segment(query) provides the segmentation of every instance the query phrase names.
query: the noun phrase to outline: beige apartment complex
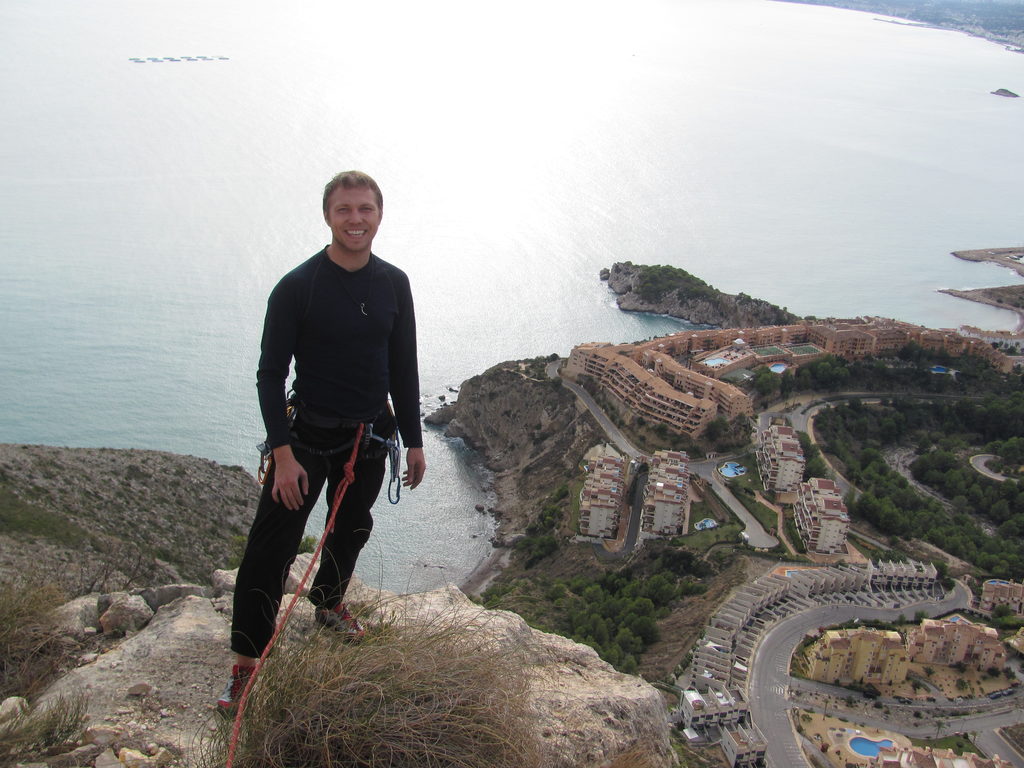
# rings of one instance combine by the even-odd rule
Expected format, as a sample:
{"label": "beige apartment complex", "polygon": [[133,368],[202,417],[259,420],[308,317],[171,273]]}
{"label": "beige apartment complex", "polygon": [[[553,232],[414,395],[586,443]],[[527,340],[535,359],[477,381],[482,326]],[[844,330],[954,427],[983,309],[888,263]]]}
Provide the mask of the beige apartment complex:
{"label": "beige apartment complex", "polygon": [[580,493],[580,504],[579,527],[581,535],[605,538],[614,538],[618,530],[620,511],[624,497],[625,463],[620,457],[605,456],[596,460],[591,467]]}
{"label": "beige apartment complex", "polygon": [[758,444],[755,454],[764,489],[781,493],[796,492],[803,478],[805,459],[795,430],[791,427],[783,425],[773,425],[758,433]]}
{"label": "beige apartment complex", "polygon": [[890,356],[912,341],[930,351],[942,351],[955,356],[969,354],[980,356],[1002,372],[1012,371],[1013,360],[979,338],[969,338],[950,330],[934,330],[890,319],[858,318],[741,329],[711,329],[684,331],[638,344],[587,343],[574,347],[564,372],[571,380],[583,375],[591,376],[618,407],[624,419],[640,418],[667,426],[684,435],[698,437],[712,420],[720,416],[730,421],[753,413],[752,399],[740,389],[720,379],[735,371],[778,362],[795,368],[829,353],[852,361],[870,356]]}
{"label": "beige apartment complex", "polygon": [[909,655],[913,662],[951,665],[962,663],[982,669],[994,668],[1002,669],[1007,659],[1007,651],[994,628],[976,624],[959,615],[955,615],[941,620],[925,619],[908,634]]}
{"label": "beige apartment complex", "polygon": [[688,456],[684,451],[656,451],[650,462],[648,478],[644,491],[641,524],[641,538],[678,536],[688,532],[690,506]]}
{"label": "beige apartment complex", "polygon": [[986,611],[991,611],[999,605],[1007,605],[1015,614],[1020,615],[1024,614],[1024,584],[994,579],[984,582],[979,602],[979,609]]}
{"label": "beige apartment complex", "polygon": [[832,480],[820,478],[811,478],[806,482],[799,483],[796,502],[794,506],[796,524],[802,540],[809,551],[830,554],[846,551],[846,540],[850,522],[847,510],[840,494],[838,485]]}
{"label": "beige apartment complex", "polygon": [[899,632],[868,629],[844,630],[827,630],[810,653],[808,677],[817,681],[829,683],[844,683],[855,682],[879,684],[892,684],[906,680],[908,657],[906,647]]}

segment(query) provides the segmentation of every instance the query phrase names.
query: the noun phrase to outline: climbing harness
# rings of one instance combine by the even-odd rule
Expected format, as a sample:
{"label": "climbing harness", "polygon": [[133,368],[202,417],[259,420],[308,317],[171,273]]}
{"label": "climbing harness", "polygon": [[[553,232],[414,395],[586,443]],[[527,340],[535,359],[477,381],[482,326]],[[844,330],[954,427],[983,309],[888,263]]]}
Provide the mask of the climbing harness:
{"label": "climbing harness", "polygon": [[359,424],[352,442],[350,455],[344,466],[344,474],[336,489],[324,531],[314,551],[313,556],[289,603],[279,621],[271,638],[257,662],[240,697],[232,731],[225,768],[232,768],[243,716],[249,694],[264,663],[282,632],[320,556],[327,537],[333,530],[338,510],[346,491],[355,478],[355,463],[364,440],[365,425]]}
{"label": "climbing harness", "polygon": [[[362,428],[361,437],[356,437],[336,447],[325,449],[314,448],[300,441],[292,430],[291,445],[315,456],[328,457],[351,450],[356,443],[361,443],[360,450],[364,456],[373,456],[375,452],[371,451],[375,443],[378,450],[383,450],[389,461],[388,501],[393,505],[399,503],[401,492],[400,472],[401,456],[401,447],[397,427],[391,437],[383,437],[373,432],[373,422],[361,422],[334,418],[327,420],[318,417],[320,424],[310,419],[314,426],[333,428],[343,427]],[[265,485],[273,465],[273,451],[267,440],[257,446],[260,453],[260,462],[257,472],[257,480],[260,485]],[[293,393],[287,400],[287,413],[289,429],[291,430],[300,412],[300,401]],[[307,415],[306,419],[310,418],[308,409],[302,409]],[[392,414],[389,403],[388,412]]]}

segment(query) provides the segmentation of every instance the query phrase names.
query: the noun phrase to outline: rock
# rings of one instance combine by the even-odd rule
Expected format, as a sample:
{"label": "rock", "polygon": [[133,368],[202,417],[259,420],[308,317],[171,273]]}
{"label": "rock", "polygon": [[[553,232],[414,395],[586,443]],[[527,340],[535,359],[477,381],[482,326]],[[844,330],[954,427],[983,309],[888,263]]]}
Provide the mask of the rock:
{"label": "rock", "polygon": [[133,631],[144,627],[153,616],[154,612],[140,595],[127,595],[122,593],[114,599],[99,620],[104,633]]}
{"label": "rock", "polygon": [[59,628],[70,634],[76,635],[85,634],[89,628],[99,627],[99,616],[98,601],[100,596],[97,592],[74,599],[55,609],[53,616]]}
{"label": "rock", "polygon": [[148,683],[144,682],[140,682],[129,687],[126,692],[128,696],[146,696],[153,692],[153,687]]}
{"label": "rock", "polygon": [[94,744],[84,744],[67,753],[45,758],[44,763],[51,768],[74,768],[77,766],[83,766],[91,764],[103,750],[102,746]]}
{"label": "rock", "polygon": [[146,768],[154,764],[151,757],[137,750],[125,747],[121,749],[118,755],[118,759],[125,768]]}
{"label": "rock", "polygon": [[232,570],[215,570],[212,575],[212,580],[214,596],[219,596],[225,593],[233,593],[237,576],[237,569]]}
{"label": "rock", "polygon": [[[228,641],[229,629],[224,617],[215,611],[210,600],[195,596],[187,596],[161,608],[144,629],[129,637],[90,665],[74,669],[51,686],[43,695],[43,702],[59,695],[86,694],[89,721],[95,723],[118,723],[128,735],[136,734],[146,725],[146,740],[169,744],[190,744],[195,733],[205,724],[215,697],[219,693],[232,660]],[[127,685],[140,680],[159,681],[159,688],[142,703],[138,698],[124,699]],[[161,718],[158,713],[161,707],[181,712],[175,718]],[[139,724],[135,728],[128,724],[133,720]]]}
{"label": "rock", "polygon": [[1004,88],[1000,88],[996,90],[991,92],[994,96],[995,95],[1012,98],[1017,98],[1020,96],[1018,94]]}
{"label": "rock", "polygon": [[124,734],[120,730],[109,726],[94,726],[86,729],[83,736],[84,743],[95,744],[106,747]]}
{"label": "rock", "polygon": [[29,704],[27,700],[21,697],[11,697],[4,699],[0,705],[0,722],[2,722],[20,717],[28,713],[29,709]]}
{"label": "rock", "polygon": [[94,764],[94,768],[123,768],[123,767],[120,761],[111,749],[106,749],[97,756]]}
{"label": "rock", "polygon": [[469,632],[486,634],[501,648],[529,655],[525,666],[531,703],[538,715],[533,725],[543,752],[542,764],[551,768],[574,768],[604,765],[635,749],[649,756],[653,767],[674,765],[665,708],[658,690],[640,678],[620,673],[598,657],[593,649],[562,637],[534,630],[519,616],[510,612],[484,609],[472,602],[454,586],[432,592],[398,597],[387,603],[387,609],[402,621],[436,620],[439,615],[454,614]]}
{"label": "rock", "polygon": [[208,588],[201,585],[189,584],[177,584],[143,589],[139,593],[154,612],[164,605],[182,597],[188,595],[204,596],[209,597]]}
{"label": "rock", "polygon": [[[286,594],[294,594],[297,590],[300,582],[306,570],[312,561],[313,557],[312,553],[302,553],[297,556],[291,567],[286,583],[285,590]],[[304,596],[308,594],[315,572],[310,574],[309,578],[301,593]]]}

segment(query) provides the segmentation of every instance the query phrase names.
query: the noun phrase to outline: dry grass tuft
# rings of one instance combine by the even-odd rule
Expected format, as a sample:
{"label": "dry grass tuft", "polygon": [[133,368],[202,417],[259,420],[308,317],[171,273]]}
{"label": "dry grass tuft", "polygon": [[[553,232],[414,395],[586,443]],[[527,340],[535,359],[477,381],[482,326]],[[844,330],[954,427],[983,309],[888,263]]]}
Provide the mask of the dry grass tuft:
{"label": "dry grass tuft", "polygon": [[[540,764],[526,699],[525,661],[506,649],[497,648],[486,632],[475,630],[455,614],[421,623],[389,623],[371,630],[361,642],[349,645],[327,631],[279,647],[263,669],[248,702],[234,764],[238,768],[529,768]],[[200,768],[224,766],[231,727],[229,722],[208,746]]]}
{"label": "dry grass tuft", "polygon": [[0,700],[10,696],[30,697],[38,693],[52,680],[70,652],[60,631],[56,629],[50,617],[50,611],[64,602],[60,590],[52,585],[42,585],[25,579],[0,583]]}
{"label": "dry grass tuft", "polygon": [[0,768],[6,768],[38,757],[51,747],[65,745],[72,749],[85,721],[86,701],[83,696],[59,697],[51,701],[44,707],[30,709],[23,713],[14,712],[0,721]]}

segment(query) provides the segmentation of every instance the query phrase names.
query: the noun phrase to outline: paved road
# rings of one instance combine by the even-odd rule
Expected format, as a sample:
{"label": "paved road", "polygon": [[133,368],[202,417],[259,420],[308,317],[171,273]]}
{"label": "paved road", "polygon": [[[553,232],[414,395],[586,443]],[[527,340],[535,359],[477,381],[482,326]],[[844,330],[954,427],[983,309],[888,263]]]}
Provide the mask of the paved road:
{"label": "paved road", "polygon": [[997,457],[992,454],[980,454],[970,457],[969,461],[972,467],[978,472],[986,477],[997,481],[1002,482],[1008,479],[1007,477],[988,469],[986,462]]}
{"label": "paved road", "polygon": [[757,548],[771,549],[779,544],[778,539],[767,532],[760,523],[732,493],[722,480],[717,467],[725,460],[720,457],[715,459],[695,462],[690,462],[689,469],[707,480],[714,491],[745,526],[744,531],[748,545]]}

